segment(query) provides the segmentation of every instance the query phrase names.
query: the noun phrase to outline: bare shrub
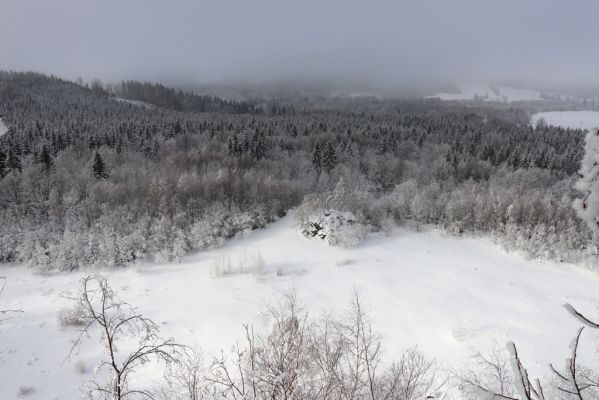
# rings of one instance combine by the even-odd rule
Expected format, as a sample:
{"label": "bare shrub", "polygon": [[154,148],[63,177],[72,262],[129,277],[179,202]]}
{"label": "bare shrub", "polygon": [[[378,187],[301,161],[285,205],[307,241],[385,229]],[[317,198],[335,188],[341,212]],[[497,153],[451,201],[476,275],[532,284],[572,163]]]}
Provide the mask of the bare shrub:
{"label": "bare shrub", "polygon": [[253,327],[245,325],[245,347],[239,344],[234,345],[230,359],[223,354],[212,362],[212,373],[209,379],[215,391],[222,397],[235,399],[240,398],[262,399],[271,398],[312,398],[306,396],[305,389],[300,383],[300,379],[309,367],[309,358],[306,351],[307,315],[299,305],[294,294],[287,294],[279,306],[269,308],[265,316],[266,334],[255,334]]}
{"label": "bare shrub", "polygon": [[162,391],[162,397],[166,400],[199,400],[208,396],[209,392],[209,385],[205,378],[207,371],[203,353],[197,348],[187,348],[181,352],[177,361],[173,363],[169,363],[167,369],[165,376],[167,384]]}
{"label": "bare shrub", "polygon": [[219,277],[228,276],[233,274],[233,265],[229,256],[220,256],[211,262],[209,269],[210,269],[210,275],[214,278]]}
{"label": "bare shrub", "polygon": [[472,354],[462,372],[454,373],[462,385],[462,389],[473,387],[484,387],[500,395],[510,397],[514,395],[513,376],[508,355],[503,347],[496,343],[495,345],[488,353],[484,353],[473,347]]}
{"label": "bare shrub", "polygon": [[[578,399],[599,399],[599,374],[591,369],[583,366],[579,365],[577,361],[581,336],[585,327],[580,327],[571,345],[571,355],[566,360],[564,369],[561,372],[552,365],[550,367],[554,375],[555,386],[561,395],[568,396]],[[583,317],[584,321],[592,326],[598,325]]]}
{"label": "bare shrub", "polygon": [[260,276],[265,273],[265,262],[259,250],[254,252],[244,252],[239,255],[234,263],[229,255],[222,256],[213,261],[210,266],[210,274],[212,278],[240,275],[251,275]]}
{"label": "bare shrub", "polygon": [[[173,339],[163,339],[158,336],[158,327],[154,322],[140,314],[130,305],[120,300],[108,284],[106,278],[96,275],[91,275],[81,279],[82,287],[77,306],[84,311],[82,318],[85,323],[71,350],[70,356],[84,339],[91,336],[93,328],[98,328],[101,332],[101,342],[104,349],[106,358],[101,361],[95,371],[97,376],[104,371],[106,377],[105,381],[98,381],[96,377],[91,383],[90,396],[98,395],[103,398],[120,400],[131,397],[151,399],[153,394],[147,389],[134,389],[129,387],[130,377],[135,374],[138,367],[152,359],[167,362],[174,362],[177,358],[181,346],[175,343]],[[118,344],[126,335],[135,338],[136,346],[128,353],[119,348]]]}
{"label": "bare shrub", "polygon": [[72,307],[66,307],[59,310],[58,314],[58,318],[59,324],[63,327],[73,327],[84,326],[86,322],[85,310],[77,305],[78,306]]}
{"label": "bare shrub", "polygon": [[415,348],[408,350],[397,363],[386,365],[382,362],[381,338],[373,329],[356,293],[348,313],[341,318],[333,318],[327,315],[317,321],[310,320],[307,313],[299,303],[295,294],[287,294],[278,306],[269,308],[266,314],[264,330],[256,332],[252,326],[245,325],[245,340],[235,345],[229,357],[222,353],[220,357],[214,359],[208,380],[211,384],[212,393],[226,399],[344,399],[349,400],[360,399],[379,400],[388,399],[407,400],[424,398],[431,393],[437,369],[435,362],[426,358]]}
{"label": "bare shrub", "polygon": [[34,387],[28,386],[21,386],[17,392],[17,397],[21,398],[26,397],[33,394],[35,391]]}
{"label": "bare shrub", "polygon": [[409,400],[410,399],[422,399],[433,398],[433,394],[437,379],[438,367],[435,360],[427,358],[416,346],[405,351],[402,355],[399,362],[394,363],[387,373],[384,383],[389,389],[382,391],[390,394],[384,398]]}
{"label": "bare shrub", "polygon": [[382,361],[382,339],[373,329],[367,312],[362,305],[359,294],[355,293],[348,313],[341,321],[335,322],[334,328],[340,340],[337,353],[339,357],[336,363],[334,376],[338,379],[338,396],[347,399],[406,399],[426,398],[430,393],[433,387],[438,369],[435,362],[426,358],[417,348],[410,349],[403,353],[399,361],[385,367]]}

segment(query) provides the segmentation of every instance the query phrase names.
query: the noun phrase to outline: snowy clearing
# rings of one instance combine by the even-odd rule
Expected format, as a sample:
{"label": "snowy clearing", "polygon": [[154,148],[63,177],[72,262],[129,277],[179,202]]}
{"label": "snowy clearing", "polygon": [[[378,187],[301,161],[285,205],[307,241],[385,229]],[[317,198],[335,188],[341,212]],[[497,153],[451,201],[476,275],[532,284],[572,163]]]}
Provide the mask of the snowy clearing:
{"label": "snowy clearing", "polygon": [[515,88],[510,87],[484,84],[459,84],[460,93],[439,93],[431,97],[437,97],[443,100],[471,100],[478,98],[485,101],[508,102],[542,100],[541,92],[534,90]]}
{"label": "snowy clearing", "polygon": [[3,122],[1,118],[0,119],[0,136],[4,135],[7,131],[8,133],[8,128],[6,126]]}
{"label": "snowy clearing", "polygon": [[584,129],[590,129],[595,127],[599,127],[599,111],[552,111],[550,112],[542,112],[534,114],[531,118],[531,124],[535,127],[540,119],[544,119],[547,124],[555,126],[560,126],[565,128]]}
{"label": "snowy clearing", "polygon": [[114,100],[118,102],[122,102],[131,104],[136,106],[141,107],[148,109],[152,109],[156,108],[153,104],[147,103],[143,101],[135,100],[124,99],[124,98],[113,97]]}
{"label": "snowy clearing", "polygon": [[[295,287],[313,315],[325,311],[342,311],[347,309],[354,287],[361,293],[363,302],[371,311],[374,327],[383,334],[386,354],[391,358],[416,343],[425,354],[449,365],[458,365],[471,353],[470,345],[483,349],[514,340],[532,375],[546,374],[549,361],[561,366],[578,324],[560,305],[567,302],[593,317],[597,315],[599,278],[596,274],[573,265],[529,260],[503,252],[486,239],[450,237],[436,230],[416,232],[398,227],[390,236],[371,235],[355,249],[330,247],[318,240],[304,238],[295,227],[290,215],[262,230],[254,231],[244,238],[231,240],[223,248],[185,258],[183,264],[159,265],[104,272],[113,288],[126,300],[160,325],[163,337],[172,336],[182,343],[200,345],[209,355],[228,348],[243,334],[241,323],[259,323],[259,314],[286,290]],[[0,399],[15,398],[20,388],[33,388],[27,399],[79,399],[78,385],[90,378],[93,366],[100,358],[101,347],[97,339],[88,340],[77,355],[63,363],[77,332],[76,328],[62,328],[57,320],[58,311],[71,303],[63,296],[75,294],[84,271],[47,277],[37,275],[21,266],[3,267],[0,274],[8,278],[6,289],[0,300],[0,309],[23,309],[23,313],[13,314],[0,323]],[[213,274],[225,260],[233,265],[247,264],[258,258],[261,267],[235,275]],[[150,368],[148,372],[158,381],[162,376]],[[587,332],[585,343],[598,339]],[[588,351],[586,362],[593,362],[593,351]]]}

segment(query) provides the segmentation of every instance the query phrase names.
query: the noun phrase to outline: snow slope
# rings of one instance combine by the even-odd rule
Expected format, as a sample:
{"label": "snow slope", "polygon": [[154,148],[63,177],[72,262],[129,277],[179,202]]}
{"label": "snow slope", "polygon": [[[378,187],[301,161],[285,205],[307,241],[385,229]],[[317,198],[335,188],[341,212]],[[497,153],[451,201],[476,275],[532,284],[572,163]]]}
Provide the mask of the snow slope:
{"label": "snow slope", "polygon": [[4,135],[7,131],[8,133],[8,128],[6,126],[3,122],[1,118],[0,119],[0,136]]}
{"label": "snow slope", "polygon": [[534,127],[540,119],[544,119],[547,124],[566,128],[585,129],[590,129],[595,127],[599,127],[599,111],[552,111],[550,112],[542,112],[534,114],[531,118],[531,123]]}
{"label": "snow slope", "polygon": [[439,93],[430,97],[437,97],[443,100],[472,100],[476,97],[481,98],[486,101],[513,102],[518,101],[527,101],[542,100],[541,92],[534,90],[515,88],[503,86],[482,84],[462,84],[458,86],[461,93]]}
{"label": "snow slope", "polygon": [[[568,301],[591,316],[597,316],[599,280],[597,275],[574,265],[528,260],[504,253],[490,242],[482,239],[449,237],[438,231],[413,232],[399,227],[390,236],[372,235],[355,249],[332,248],[319,241],[304,238],[296,230],[290,215],[262,230],[253,232],[244,238],[231,240],[222,248],[186,258],[182,264],[158,265],[103,272],[120,295],[160,325],[162,336],[173,336],[180,342],[200,345],[209,355],[225,349],[242,336],[242,322],[258,322],[265,305],[277,300],[282,292],[294,286],[313,314],[323,311],[342,311],[349,303],[354,287],[360,292],[377,329],[382,333],[387,356],[394,358],[404,349],[415,344],[428,355],[452,365],[462,361],[469,355],[471,345],[482,349],[511,340],[515,341],[532,375],[544,374],[551,360],[561,366],[578,324],[560,305]],[[96,340],[90,340],[74,358],[63,362],[77,333],[75,328],[61,328],[57,321],[57,311],[70,302],[63,295],[74,294],[84,272],[58,274],[50,277],[39,276],[21,266],[1,267],[0,274],[9,278],[6,289],[0,300],[0,308],[21,308],[24,312],[0,323],[0,399],[13,399],[21,386],[35,389],[26,399],[78,399],[78,384],[90,378],[90,373],[77,372],[76,364],[82,362],[91,368],[98,360],[101,349]],[[265,264],[260,276],[246,275],[211,278],[210,267],[225,258],[230,260],[247,259],[258,251]],[[592,360],[593,350],[586,355]]]}

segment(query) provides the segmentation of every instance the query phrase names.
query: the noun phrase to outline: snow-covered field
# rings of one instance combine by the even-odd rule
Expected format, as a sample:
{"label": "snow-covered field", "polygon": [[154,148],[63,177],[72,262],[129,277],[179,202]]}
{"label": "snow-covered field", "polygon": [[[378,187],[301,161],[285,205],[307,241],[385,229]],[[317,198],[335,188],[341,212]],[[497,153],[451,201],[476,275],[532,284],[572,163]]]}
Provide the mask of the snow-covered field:
{"label": "snow-covered field", "polygon": [[541,92],[533,90],[509,87],[497,85],[479,84],[458,84],[460,93],[439,93],[430,97],[437,97],[443,100],[473,100],[475,97],[487,101],[509,102],[542,100]]}
{"label": "snow-covered field", "polygon": [[4,135],[7,131],[8,133],[8,128],[6,126],[3,122],[1,118],[0,119],[0,136]]}
{"label": "snow-covered field", "polygon": [[143,107],[149,109],[153,109],[156,107],[152,104],[150,104],[142,101],[136,100],[132,100],[121,98],[114,97],[113,99],[118,102],[122,102],[131,104],[136,106]]}
{"label": "snow-covered field", "polygon": [[[179,265],[159,265],[105,272],[113,289],[160,325],[162,336],[174,336],[179,342],[199,345],[210,355],[227,348],[243,334],[241,323],[259,321],[260,312],[293,286],[312,313],[345,310],[355,287],[361,294],[363,303],[370,309],[375,328],[382,333],[387,356],[394,358],[404,349],[415,344],[426,354],[453,366],[465,360],[472,345],[482,349],[514,339],[532,375],[545,374],[550,360],[561,366],[578,323],[560,306],[568,301],[593,318],[597,316],[599,304],[599,278],[595,273],[573,265],[529,260],[505,253],[485,239],[449,237],[435,229],[417,233],[400,227],[390,235],[371,235],[358,248],[348,249],[330,247],[320,241],[303,238],[294,227],[292,216],[288,216],[262,230],[254,231],[244,238],[231,240],[222,248],[188,257]],[[75,294],[84,271],[43,277],[21,266],[2,267],[0,275],[8,277],[6,289],[0,300],[0,309],[23,309],[23,313],[10,315],[10,319],[0,322],[0,399],[14,399],[20,387],[32,387],[34,391],[26,399],[79,399],[77,386],[91,376],[91,368],[100,358],[101,348],[97,340],[90,339],[72,359],[66,360],[76,328],[61,328],[57,320],[57,312],[70,302],[63,296]],[[212,278],[210,270],[228,259],[232,264],[255,257],[258,252],[265,263],[259,275],[240,275]],[[594,351],[588,351],[587,361],[594,360]]]}
{"label": "snow-covered field", "polygon": [[547,124],[555,126],[560,126],[565,128],[586,129],[590,129],[595,127],[599,127],[599,111],[552,111],[550,112],[542,112],[534,114],[531,118],[531,124],[535,127],[540,119],[544,119]]}

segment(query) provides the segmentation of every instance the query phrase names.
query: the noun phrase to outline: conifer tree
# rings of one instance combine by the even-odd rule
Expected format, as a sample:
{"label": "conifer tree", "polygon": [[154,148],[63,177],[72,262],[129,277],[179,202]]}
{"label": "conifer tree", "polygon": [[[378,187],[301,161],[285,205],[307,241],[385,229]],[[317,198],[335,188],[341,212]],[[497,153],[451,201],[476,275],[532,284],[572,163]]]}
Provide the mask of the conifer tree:
{"label": "conifer tree", "polygon": [[100,180],[101,179],[107,179],[109,176],[108,172],[107,172],[105,164],[101,156],[98,152],[96,152],[94,158],[94,160],[92,166],[93,173],[96,178],[96,179]]}
{"label": "conifer tree", "polygon": [[328,173],[337,165],[337,157],[336,152],[331,143],[329,142],[325,151],[323,154],[322,159],[322,166],[324,170]]}
{"label": "conifer tree", "polygon": [[13,149],[9,150],[8,159],[6,163],[6,168],[7,172],[16,171],[21,171],[21,162],[19,158],[14,152]]}
{"label": "conifer tree", "polygon": [[0,179],[4,177],[6,173],[6,157],[5,153],[0,150]]}
{"label": "conifer tree", "polygon": [[314,167],[319,172],[322,168],[322,156],[320,147],[318,143],[316,143],[316,144],[313,151],[312,159],[312,163]]}
{"label": "conifer tree", "polygon": [[51,168],[53,164],[52,158],[50,154],[45,145],[44,145],[38,157],[38,159],[39,163],[43,165],[44,171],[48,172]]}

